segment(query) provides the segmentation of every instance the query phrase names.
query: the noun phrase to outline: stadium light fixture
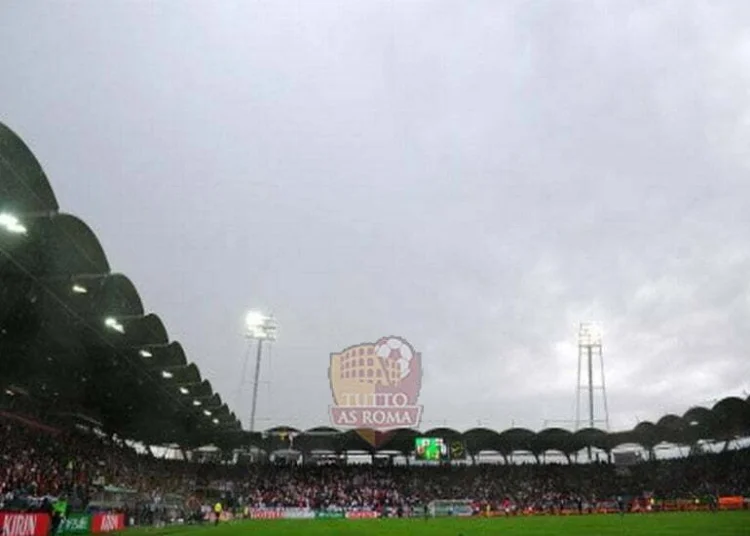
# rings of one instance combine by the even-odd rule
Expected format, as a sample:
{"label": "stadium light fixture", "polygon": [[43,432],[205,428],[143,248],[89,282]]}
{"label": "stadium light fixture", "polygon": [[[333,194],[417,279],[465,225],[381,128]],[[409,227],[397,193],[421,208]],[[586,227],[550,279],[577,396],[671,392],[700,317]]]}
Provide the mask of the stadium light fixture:
{"label": "stadium light fixture", "polygon": [[579,344],[588,345],[599,345],[602,341],[602,325],[598,322],[589,322],[581,324],[579,334]]}
{"label": "stadium light fixture", "polygon": [[87,288],[79,284],[74,284],[72,287],[72,291],[77,294],[85,294],[88,292]]}
{"label": "stadium light fixture", "polygon": [[123,325],[116,320],[116,319],[112,317],[105,318],[105,326],[118,332],[124,334],[125,332]]}
{"label": "stadium light fixture", "polygon": [[[254,378],[253,387],[253,395],[250,419],[250,431],[254,431],[260,370],[263,343],[276,341],[278,325],[273,315],[268,315],[256,310],[252,310],[247,313],[245,319],[247,338],[257,340],[257,351]],[[248,359],[244,360],[240,381],[244,382],[245,375]]]}
{"label": "stadium light fixture", "polygon": [[247,336],[252,339],[272,341],[276,339],[277,324],[273,316],[264,314],[258,311],[251,311],[247,313],[245,320]]}
{"label": "stadium light fixture", "polygon": [[219,420],[216,418],[214,418],[213,417],[212,422],[217,425],[219,424]]}
{"label": "stadium light fixture", "polygon": [[204,410],[203,412],[205,416],[210,417],[212,414],[212,412],[208,410]]}
{"label": "stadium light fixture", "polygon": [[21,234],[25,235],[27,233],[27,229],[18,219],[18,218],[8,213],[0,213],[0,226],[4,228],[8,232],[15,234]]}
{"label": "stadium light fixture", "polygon": [[197,407],[202,405],[202,402],[196,399],[197,400],[193,400],[193,405]]}
{"label": "stadium light fixture", "polygon": [[181,394],[185,395],[189,394],[189,390],[188,389],[184,387],[180,387],[179,390]]}
{"label": "stadium light fixture", "polygon": [[153,357],[153,355],[149,350],[141,349],[139,352],[140,356],[144,358],[149,358]]}
{"label": "stadium light fixture", "polygon": [[170,379],[173,378],[173,373],[169,372],[170,371],[163,370],[161,373],[162,377],[166,379]]}

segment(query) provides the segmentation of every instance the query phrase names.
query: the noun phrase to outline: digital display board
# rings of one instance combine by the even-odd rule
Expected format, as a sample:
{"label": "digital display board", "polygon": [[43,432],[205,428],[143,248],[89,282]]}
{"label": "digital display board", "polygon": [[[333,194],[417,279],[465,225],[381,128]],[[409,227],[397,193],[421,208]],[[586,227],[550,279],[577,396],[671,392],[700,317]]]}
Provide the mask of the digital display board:
{"label": "digital display board", "polygon": [[417,460],[426,461],[442,461],[451,459],[448,447],[443,438],[425,437],[419,437],[415,439],[415,455]]}

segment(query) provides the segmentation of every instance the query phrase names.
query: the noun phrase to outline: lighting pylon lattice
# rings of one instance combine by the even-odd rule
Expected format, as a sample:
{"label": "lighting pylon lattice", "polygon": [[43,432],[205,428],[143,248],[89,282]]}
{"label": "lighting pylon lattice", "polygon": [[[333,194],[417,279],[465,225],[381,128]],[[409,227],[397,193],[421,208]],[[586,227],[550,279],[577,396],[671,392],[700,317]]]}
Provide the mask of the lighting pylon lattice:
{"label": "lighting pylon lattice", "polygon": [[[575,429],[600,427],[603,423],[605,431],[609,431],[609,416],[607,400],[602,347],[602,330],[598,324],[591,322],[580,323],[578,338],[578,365],[576,399]],[[587,395],[588,414],[582,418],[582,408],[581,399],[584,394]],[[599,383],[595,379],[595,368],[599,368]],[[586,366],[586,377],[582,375],[582,366]],[[599,405],[598,412],[595,402],[599,398]],[[598,391],[599,397],[595,396]]]}

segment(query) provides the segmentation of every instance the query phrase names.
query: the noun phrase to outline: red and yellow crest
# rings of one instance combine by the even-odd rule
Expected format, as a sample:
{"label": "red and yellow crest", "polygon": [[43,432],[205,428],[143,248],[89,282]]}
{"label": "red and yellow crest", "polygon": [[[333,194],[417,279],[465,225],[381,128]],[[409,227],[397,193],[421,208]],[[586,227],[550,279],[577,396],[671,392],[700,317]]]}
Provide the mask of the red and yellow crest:
{"label": "red and yellow crest", "polygon": [[[357,429],[368,442],[375,446],[383,441],[387,431],[399,428],[416,428],[421,420],[422,406],[417,405],[422,376],[421,356],[404,338],[392,336],[380,338],[376,343],[363,343],[330,355],[329,377],[334,403],[330,408],[332,422],[335,427]],[[371,434],[363,431],[372,430]]]}

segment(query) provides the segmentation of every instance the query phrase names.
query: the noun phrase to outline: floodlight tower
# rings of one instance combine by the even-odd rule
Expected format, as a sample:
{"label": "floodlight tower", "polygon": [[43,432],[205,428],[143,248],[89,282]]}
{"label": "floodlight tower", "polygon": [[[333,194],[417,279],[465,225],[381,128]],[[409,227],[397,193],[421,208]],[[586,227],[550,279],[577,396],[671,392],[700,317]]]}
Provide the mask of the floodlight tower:
{"label": "floodlight tower", "polygon": [[[605,430],[609,431],[609,418],[605,382],[602,346],[602,330],[599,324],[591,322],[580,323],[578,338],[578,367],[576,397],[576,409],[575,430],[582,428],[581,423],[586,422],[587,427],[594,428],[597,423],[604,423]],[[584,391],[588,394],[588,418],[585,422],[581,418],[581,398]],[[601,393],[603,415],[597,416],[595,410],[595,393],[598,389]],[[598,361],[600,372],[600,385],[594,385],[594,361]],[[582,384],[582,366],[585,360],[587,367],[587,385]]]}
{"label": "floodlight tower", "polygon": [[[250,431],[254,431],[255,427],[255,419],[257,403],[257,399],[263,343],[265,341],[272,342],[276,340],[278,324],[273,316],[264,314],[257,311],[252,311],[247,314],[245,319],[246,329],[246,336],[251,345],[253,340],[257,341],[257,350],[255,368],[251,411],[250,420]],[[244,381],[245,371],[249,354],[244,361],[241,381]]]}

